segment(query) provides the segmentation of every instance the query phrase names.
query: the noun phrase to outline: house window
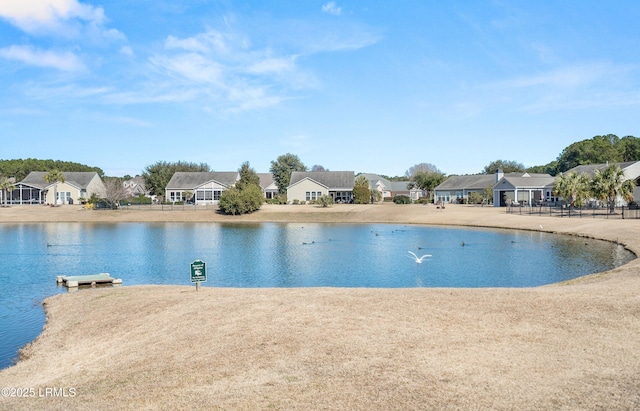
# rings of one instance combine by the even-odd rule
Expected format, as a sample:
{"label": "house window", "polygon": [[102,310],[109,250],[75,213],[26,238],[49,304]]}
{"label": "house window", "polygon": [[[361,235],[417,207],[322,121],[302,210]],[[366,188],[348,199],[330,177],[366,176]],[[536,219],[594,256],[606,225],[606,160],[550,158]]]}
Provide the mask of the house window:
{"label": "house window", "polygon": [[306,192],[306,201],[309,201],[311,198],[311,194],[310,192]]}
{"label": "house window", "polygon": [[213,193],[213,200],[215,201],[219,201],[222,190],[214,190]]}

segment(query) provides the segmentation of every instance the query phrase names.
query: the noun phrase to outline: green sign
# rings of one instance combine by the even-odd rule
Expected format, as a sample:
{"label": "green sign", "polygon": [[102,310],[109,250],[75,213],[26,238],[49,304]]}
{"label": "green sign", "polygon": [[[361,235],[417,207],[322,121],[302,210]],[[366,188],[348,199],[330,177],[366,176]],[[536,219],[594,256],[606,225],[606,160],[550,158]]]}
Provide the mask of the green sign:
{"label": "green sign", "polygon": [[191,265],[191,282],[193,283],[202,282],[206,282],[206,263],[200,260],[195,260]]}

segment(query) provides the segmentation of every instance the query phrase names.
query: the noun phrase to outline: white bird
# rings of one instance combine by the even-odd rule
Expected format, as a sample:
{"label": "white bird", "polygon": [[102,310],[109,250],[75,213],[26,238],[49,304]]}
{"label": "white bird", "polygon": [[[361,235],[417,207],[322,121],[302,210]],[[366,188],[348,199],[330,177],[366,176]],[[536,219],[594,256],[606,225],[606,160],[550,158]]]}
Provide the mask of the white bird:
{"label": "white bird", "polygon": [[[415,260],[415,262],[419,264],[422,263],[423,259],[426,257],[432,257],[432,255],[428,254],[422,255],[424,256],[419,257],[414,253],[410,251],[408,251],[413,257]],[[406,256],[410,258],[412,257]]]}

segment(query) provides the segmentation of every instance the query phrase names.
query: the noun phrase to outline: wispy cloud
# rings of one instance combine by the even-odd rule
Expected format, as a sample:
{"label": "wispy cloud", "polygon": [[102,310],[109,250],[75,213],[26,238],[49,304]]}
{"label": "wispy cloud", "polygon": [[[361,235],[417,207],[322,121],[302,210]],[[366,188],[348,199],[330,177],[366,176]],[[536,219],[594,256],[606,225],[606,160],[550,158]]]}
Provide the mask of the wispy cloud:
{"label": "wispy cloud", "polygon": [[11,60],[15,60],[33,66],[54,68],[63,71],[80,71],[86,69],[80,58],[71,52],[57,52],[46,50],[41,50],[28,46],[19,46],[15,45],[0,49],[0,57]]}
{"label": "wispy cloud", "polygon": [[495,82],[466,86],[453,92],[448,107],[451,112],[461,116],[470,117],[484,115],[490,111],[534,113],[591,109],[595,108],[636,105],[640,103],[640,96],[632,79],[640,72],[640,66],[628,65],[617,65],[607,62],[593,62],[582,64],[561,66],[527,75],[516,76]]}
{"label": "wispy cloud", "polygon": [[335,15],[340,15],[342,12],[342,8],[336,5],[335,1],[330,1],[322,6],[322,10],[323,12]]}

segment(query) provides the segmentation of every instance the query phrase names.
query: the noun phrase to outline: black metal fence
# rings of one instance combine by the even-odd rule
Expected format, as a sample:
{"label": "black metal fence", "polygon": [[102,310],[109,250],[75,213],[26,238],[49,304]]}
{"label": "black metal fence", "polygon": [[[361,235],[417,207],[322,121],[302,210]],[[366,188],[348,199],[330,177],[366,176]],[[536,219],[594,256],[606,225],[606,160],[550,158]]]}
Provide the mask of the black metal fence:
{"label": "black metal fence", "polygon": [[607,207],[572,207],[568,205],[543,205],[510,205],[506,207],[506,213],[510,214],[533,215],[573,218],[593,218],[616,219],[640,219],[640,207],[636,206],[624,206],[611,208]]}
{"label": "black metal fence", "polygon": [[213,204],[201,205],[182,203],[125,203],[119,205],[118,209],[127,210],[136,210],[159,211],[174,211],[193,210],[197,211],[214,210],[218,210],[218,204]]}

